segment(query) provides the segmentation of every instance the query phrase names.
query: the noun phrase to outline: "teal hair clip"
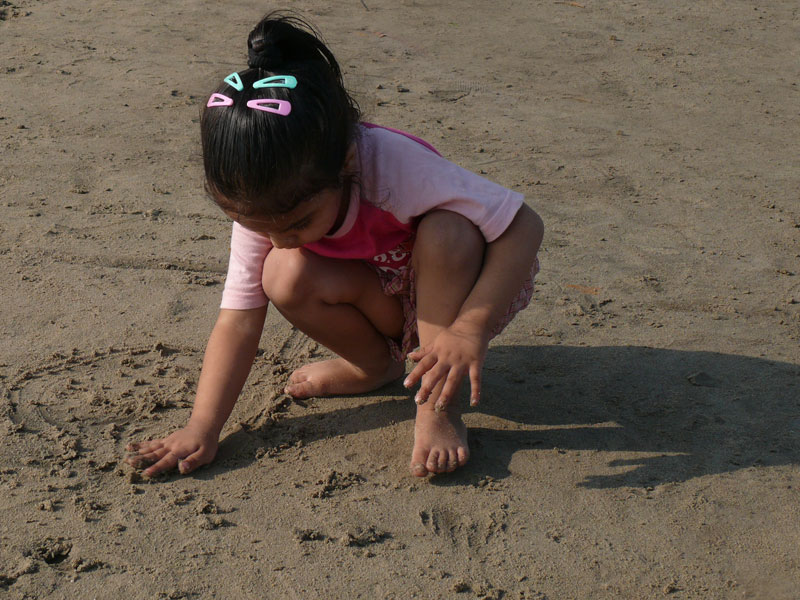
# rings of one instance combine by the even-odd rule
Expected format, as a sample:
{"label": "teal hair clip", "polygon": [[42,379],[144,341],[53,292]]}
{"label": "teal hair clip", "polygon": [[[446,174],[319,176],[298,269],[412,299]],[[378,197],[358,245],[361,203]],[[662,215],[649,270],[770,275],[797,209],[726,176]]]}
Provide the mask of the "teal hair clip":
{"label": "teal hair clip", "polygon": [[280,87],[292,89],[297,86],[297,80],[294,76],[288,75],[278,75],[261,79],[253,83],[253,88],[257,89],[261,88],[276,87]]}
{"label": "teal hair clip", "polygon": [[243,91],[244,87],[243,83],[237,71],[232,73],[224,79],[224,82],[234,88],[238,91]]}

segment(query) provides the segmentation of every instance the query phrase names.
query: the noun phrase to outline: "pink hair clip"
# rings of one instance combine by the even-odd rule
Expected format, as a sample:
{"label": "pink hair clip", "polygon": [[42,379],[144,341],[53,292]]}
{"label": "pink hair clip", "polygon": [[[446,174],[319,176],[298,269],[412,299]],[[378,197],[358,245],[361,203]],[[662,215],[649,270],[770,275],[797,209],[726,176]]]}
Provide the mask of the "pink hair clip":
{"label": "pink hair clip", "polygon": [[253,109],[285,116],[291,112],[291,104],[288,100],[268,99],[254,99],[247,102],[246,106]]}
{"label": "pink hair clip", "polygon": [[217,93],[212,93],[212,94],[207,103],[207,107],[218,107],[233,106],[233,99],[224,95]]}

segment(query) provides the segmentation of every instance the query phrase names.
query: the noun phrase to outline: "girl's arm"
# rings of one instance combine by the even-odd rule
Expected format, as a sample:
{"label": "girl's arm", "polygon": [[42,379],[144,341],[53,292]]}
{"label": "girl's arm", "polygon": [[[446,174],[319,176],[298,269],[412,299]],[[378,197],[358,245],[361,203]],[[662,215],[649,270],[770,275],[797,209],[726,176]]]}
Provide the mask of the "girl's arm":
{"label": "girl's arm", "polygon": [[210,337],[205,354],[198,384],[197,394],[189,424],[204,428],[218,436],[231,412],[251,369],[263,328],[267,310],[266,306],[253,309],[243,310],[222,309]]}
{"label": "girl's arm", "polygon": [[135,453],[127,462],[136,465],[149,462],[154,463],[142,473],[146,476],[152,476],[177,467],[184,474],[212,461],[216,454],[220,433],[233,408],[250,371],[257,350],[267,311],[265,307],[245,310],[221,310],[207,345],[192,414],[186,426],[165,438],[129,445],[128,450]]}
{"label": "girl's arm", "polygon": [[437,383],[444,378],[446,382],[436,403],[437,409],[442,409],[456,393],[463,376],[468,374],[471,382],[471,405],[477,404],[480,396],[481,372],[491,332],[510,304],[529,274],[543,238],[544,227],[541,218],[524,203],[504,233],[487,246],[483,267],[476,283],[451,326],[438,335],[431,346],[409,355],[418,363],[403,383],[409,388],[421,380],[421,385],[417,397],[418,403],[424,403]]}

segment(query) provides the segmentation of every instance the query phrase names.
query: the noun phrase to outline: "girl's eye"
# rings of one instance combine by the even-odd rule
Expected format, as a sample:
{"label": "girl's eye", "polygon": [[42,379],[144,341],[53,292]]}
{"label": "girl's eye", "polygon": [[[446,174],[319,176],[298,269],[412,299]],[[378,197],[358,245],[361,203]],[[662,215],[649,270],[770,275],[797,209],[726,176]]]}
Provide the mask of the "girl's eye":
{"label": "girl's eye", "polygon": [[310,223],[310,219],[305,219],[295,224],[293,227],[294,230],[301,230],[307,227]]}

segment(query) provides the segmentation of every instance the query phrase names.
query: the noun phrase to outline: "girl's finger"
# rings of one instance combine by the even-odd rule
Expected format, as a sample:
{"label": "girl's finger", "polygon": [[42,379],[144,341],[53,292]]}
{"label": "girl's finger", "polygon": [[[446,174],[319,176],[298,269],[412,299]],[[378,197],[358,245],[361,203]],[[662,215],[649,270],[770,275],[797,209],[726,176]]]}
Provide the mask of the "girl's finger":
{"label": "girl's finger", "polygon": [[446,376],[449,367],[445,366],[438,362],[434,367],[429,370],[422,378],[420,388],[415,398],[416,404],[420,405],[425,403],[440,379]]}
{"label": "girl's finger", "polygon": [[429,349],[425,348],[421,348],[411,352],[407,355],[412,361],[417,362],[429,353]]}
{"label": "girl's finger", "polygon": [[149,452],[164,445],[163,444],[162,440],[147,440],[140,442],[135,442],[131,443],[126,446],[126,450],[130,452],[144,453]]}
{"label": "girl's finger", "polygon": [[418,406],[425,404],[432,390],[422,385],[414,397],[414,401]]}
{"label": "girl's finger", "polygon": [[418,362],[418,363],[409,374],[404,381],[404,386],[408,388],[412,387],[437,363],[437,359],[434,355],[428,354]]}
{"label": "girl's finger", "polygon": [[201,448],[187,457],[179,461],[178,466],[179,472],[184,475],[190,473],[199,467],[207,463],[208,461],[205,456],[205,450]]}
{"label": "girl's finger", "polygon": [[470,366],[469,374],[471,390],[470,401],[470,406],[477,406],[480,400],[481,390],[481,366],[474,364]]}
{"label": "girl's finger", "polygon": [[141,451],[137,454],[126,459],[127,462],[133,466],[149,465],[154,463],[161,459],[169,451],[164,447],[158,448],[150,452],[145,452]]}
{"label": "girl's finger", "polygon": [[157,462],[142,472],[142,475],[146,477],[151,477],[168,470],[174,469],[180,458],[173,454],[168,452]]}
{"label": "girl's finger", "polygon": [[425,403],[432,392],[433,386],[428,384],[425,378],[423,378],[420,383],[420,387],[415,396],[414,400],[417,405],[421,405]]}
{"label": "girl's finger", "polygon": [[166,448],[162,447],[153,450],[153,451],[145,453],[139,453],[139,458],[153,462],[160,459],[170,451]]}
{"label": "girl's finger", "polygon": [[436,411],[442,411],[457,393],[463,376],[463,371],[460,369],[452,368],[447,375],[445,382],[435,406]]}

